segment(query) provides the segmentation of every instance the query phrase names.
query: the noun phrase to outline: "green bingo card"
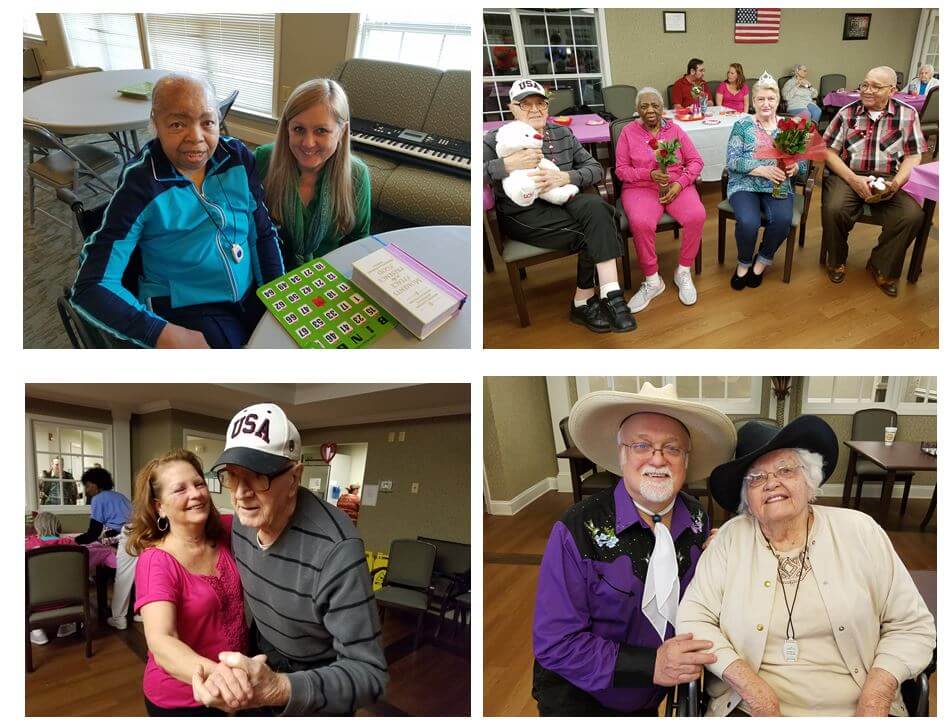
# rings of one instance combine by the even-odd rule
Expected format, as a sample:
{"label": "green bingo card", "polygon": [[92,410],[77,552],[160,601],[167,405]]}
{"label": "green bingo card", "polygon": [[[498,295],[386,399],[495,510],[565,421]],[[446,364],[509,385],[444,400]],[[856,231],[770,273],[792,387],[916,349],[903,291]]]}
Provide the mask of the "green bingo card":
{"label": "green bingo card", "polygon": [[316,258],[257,289],[257,295],[288,334],[301,348],[359,348],[370,344],[397,324],[391,317],[359,288],[322,258]]}

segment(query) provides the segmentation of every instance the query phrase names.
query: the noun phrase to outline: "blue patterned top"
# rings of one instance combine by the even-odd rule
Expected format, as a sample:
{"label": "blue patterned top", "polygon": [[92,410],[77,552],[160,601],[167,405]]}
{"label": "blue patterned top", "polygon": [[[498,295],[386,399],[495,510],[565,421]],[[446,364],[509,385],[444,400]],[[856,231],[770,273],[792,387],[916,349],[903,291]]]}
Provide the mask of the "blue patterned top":
{"label": "blue patterned top", "polygon": [[[737,191],[749,191],[759,193],[771,193],[773,186],[770,180],[762,177],[749,175],[751,171],[761,166],[776,166],[776,159],[755,159],[755,150],[757,145],[756,130],[761,128],[752,115],[740,118],[734,125],[727,144],[726,163],[729,173],[727,188],[728,199]],[[790,195],[794,192],[793,185],[786,179],[781,185],[784,192]],[[800,169],[798,178],[807,173],[807,163],[799,163]],[[775,128],[770,134],[773,139],[777,134],[779,129]]]}

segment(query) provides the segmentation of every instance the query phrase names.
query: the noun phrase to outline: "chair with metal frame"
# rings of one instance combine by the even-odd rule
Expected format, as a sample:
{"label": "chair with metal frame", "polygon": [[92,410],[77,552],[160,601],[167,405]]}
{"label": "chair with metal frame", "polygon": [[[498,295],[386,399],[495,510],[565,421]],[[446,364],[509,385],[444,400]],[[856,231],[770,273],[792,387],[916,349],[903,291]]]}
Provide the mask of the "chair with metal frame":
{"label": "chair with metal frame", "polygon": [[548,99],[548,112],[550,116],[556,116],[575,106],[576,102],[573,88],[562,88],[550,92]]}
{"label": "chair with metal frame", "polygon": [[448,612],[457,614],[458,598],[470,590],[471,573],[471,548],[470,544],[418,536],[416,540],[436,546],[436,556],[432,575],[433,587],[432,594],[433,604],[438,609],[438,623],[434,637],[439,637]]}
{"label": "chair with metal frame", "polygon": [[391,542],[387,565],[373,569],[370,575],[373,579],[378,572],[385,571],[382,587],[374,592],[376,602],[379,607],[380,620],[384,621],[385,609],[390,608],[417,613],[417,623],[412,647],[417,650],[424,634],[425,618],[431,606],[432,588],[431,580],[436,556],[436,547],[429,543],[407,539],[398,539]]}
{"label": "chair with metal frame", "polygon": [[[885,427],[896,427],[898,422],[898,414],[892,410],[881,408],[867,408],[853,412],[852,419],[851,440],[863,441],[868,440],[883,440]],[[855,463],[855,496],[852,508],[859,509],[863,484],[869,481],[878,481],[882,484],[886,477],[886,471],[871,461],[861,457]],[[911,471],[903,471],[895,473],[895,482],[904,484],[900,512],[901,517],[905,515],[911,483],[915,473]]]}
{"label": "chair with metal frame", "polygon": [[117,155],[91,144],[67,146],[62,139],[44,127],[36,124],[23,123],[24,139],[29,146],[29,162],[26,167],[29,180],[29,223],[31,227],[35,224],[35,211],[40,212],[55,222],[71,228],[74,240],[78,229],[71,219],[68,223],[44,209],[37,207],[35,201],[35,188],[37,183],[46,186],[55,192],[60,189],[69,189],[76,193],[84,186],[95,194],[114,193],[114,187],[101,175],[109,170],[120,165],[120,160]]}
{"label": "chair with metal frame", "polygon": [[84,627],[85,643],[85,657],[93,656],[92,644],[90,607],[88,586],[89,570],[89,552],[85,546],[56,544],[26,551],[25,581],[26,667],[27,672],[34,672],[30,631],[34,629],[72,623],[79,623]]}
{"label": "chair with metal frame", "polygon": [[229,132],[225,120],[239,93],[239,90],[233,90],[226,98],[219,102],[219,125],[220,135],[224,136],[229,135]]}
{"label": "chair with metal frame", "polygon": [[[788,236],[784,245],[785,249],[785,259],[783,277],[783,283],[790,283],[796,233],[799,229],[799,246],[803,248],[805,240],[806,226],[814,186],[816,182],[817,164],[811,162],[808,172],[803,181],[795,184],[803,187],[803,193],[794,192],[792,220]],[[717,205],[719,213],[718,220],[718,258],[719,264],[723,264],[725,260],[725,243],[726,221],[730,219],[735,220],[735,215],[727,197],[728,171],[727,166],[723,171],[721,179],[721,188],[722,200]]]}

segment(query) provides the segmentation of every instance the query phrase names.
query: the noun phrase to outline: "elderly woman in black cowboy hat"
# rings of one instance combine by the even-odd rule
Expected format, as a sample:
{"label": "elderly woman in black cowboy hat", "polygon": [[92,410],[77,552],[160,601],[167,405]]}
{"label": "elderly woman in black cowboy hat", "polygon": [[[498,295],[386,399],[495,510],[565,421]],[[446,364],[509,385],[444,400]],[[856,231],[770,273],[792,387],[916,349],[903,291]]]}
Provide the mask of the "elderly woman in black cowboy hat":
{"label": "elderly woman in black cowboy hat", "polygon": [[782,428],[756,420],[739,429],[735,460],[714,468],[708,481],[713,496],[725,509],[742,514],[727,521],[701,558],[694,577],[678,608],[677,632],[712,641],[716,662],[705,667],[715,676],[707,685],[710,715],[907,715],[898,684],[919,674],[930,662],[935,644],[934,620],[885,532],[871,518],[856,510],[813,505],[819,489],[836,467],[839,445],[831,427],[817,416],[804,415]]}

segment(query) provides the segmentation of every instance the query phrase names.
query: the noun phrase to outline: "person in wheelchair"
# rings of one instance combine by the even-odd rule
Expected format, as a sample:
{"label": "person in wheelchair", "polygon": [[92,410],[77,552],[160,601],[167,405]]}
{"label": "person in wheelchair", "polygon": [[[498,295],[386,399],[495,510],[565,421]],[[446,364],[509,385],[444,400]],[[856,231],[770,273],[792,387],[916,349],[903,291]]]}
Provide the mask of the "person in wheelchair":
{"label": "person in wheelchair", "polygon": [[686,481],[702,481],[716,465],[731,458],[735,443],[735,427],[726,415],[702,403],[677,399],[672,384],[659,389],[646,382],[639,394],[598,390],[579,400],[570,413],[569,428],[576,445],[590,461],[622,477],[617,484],[573,505],[553,527],[540,565],[533,628],[534,671],[532,692],[541,716],[655,716],[669,688],[700,678],[703,667],[716,659],[707,651],[713,644],[673,628],[680,599],[690,581],[711,532],[707,512],[683,488]]}
{"label": "person in wheelchair", "polygon": [[[86,239],[72,293],[72,305],[86,319],[113,336],[142,347],[234,348],[245,344],[264,311],[255,294],[255,288],[283,274],[284,268],[277,235],[266,208],[253,154],[237,139],[219,136],[219,112],[209,84],[188,76],[172,73],[161,78],[153,88],[151,120],[157,136],[123,170],[119,186],[105,209],[102,225]],[[122,278],[134,255],[142,260],[137,295],[123,285]]]}
{"label": "person in wheelchair", "polygon": [[724,509],[741,514],[726,523],[704,553],[679,607],[676,631],[711,641],[717,660],[707,666],[708,715],[777,716],[781,715],[866,716],[907,715],[898,685],[922,672],[932,660],[936,633],[932,616],[884,530],[870,516],[856,510],[813,505],[819,489],[836,467],[839,446],[833,429],[817,416],[801,415],[782,429],[765,421],[750,421],[739,430],[735,460],[714,468],[709,479],[710,492]]}

